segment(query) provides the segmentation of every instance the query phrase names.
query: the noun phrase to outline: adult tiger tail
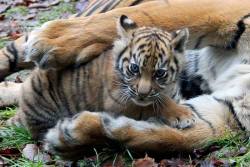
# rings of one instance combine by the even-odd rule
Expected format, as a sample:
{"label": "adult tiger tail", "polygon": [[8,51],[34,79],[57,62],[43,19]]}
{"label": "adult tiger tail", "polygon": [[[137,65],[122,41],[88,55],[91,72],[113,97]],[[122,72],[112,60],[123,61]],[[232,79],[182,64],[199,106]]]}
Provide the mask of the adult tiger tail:
{"label": "adult tiger tail", "polygon": [[5,47],[0,50],[0,81],[2,81],[3,80],[5,76],[23,68],[27,68],[32,66],[33,63],[29,62],[24,62],[24,44],[27,40],[28,39],[28,35],[25,35],[14,41],[9,44]]}
{"label": "adult tiger tail", "polygon": [[[29,32],[27,34],[12,42],[5,47],[0,50],[0,81],[4,79],[4,77],[8,75],[21,69],[33,67],[33,63],[29,62],[25,62],[24,43],[28,40],[29,36]],[[90,0],[88,6],[83,11],[72,16],[71,18],[78,17],[84,17],[99,13],[103,13],[113,9],[116,8],[132,6],[145,2],[149,1],[153,1],[151,0]]]}
{"label": "adult tiger tail", "polygon": [[[66,159],[77,159],[80,155],[92,153],[94,152],[90,149],[106,145],[103,143],[114,143],[116,142],[125,145],[125,147],[136,152],[158,154],[164,154],[174,152],[190,152],[194,149],[201,148],[208,144],[209,141],[223,136],[232,130],[240,129],[238,122],[238,114],[234,115],[233,112],[234,107],[230,106],[231,102],[224,99],[218,99],[212,96],[206,95],[194,99],[194,101],[187,101],[185,104],[198,118],[195,125],[191,128],[180,130],[164,125],[155,124],[155,123],[147,121],[140,121],[128,118],[129,117],[115,117],[111,116],[106,113],[97,113],[85,111],[77,115],[72,119],[65,119],[57,123],[55,127],[49,130],[45,137],[45,149]],[[173,102],[169,107],[173,108],[178,107],[176,103]],[[249,124],[249,120],[245,122],[242,118],[240,121]],[[91,141],[92,137],[96,139]],[[85,128],[87,125],[88,129]]]}

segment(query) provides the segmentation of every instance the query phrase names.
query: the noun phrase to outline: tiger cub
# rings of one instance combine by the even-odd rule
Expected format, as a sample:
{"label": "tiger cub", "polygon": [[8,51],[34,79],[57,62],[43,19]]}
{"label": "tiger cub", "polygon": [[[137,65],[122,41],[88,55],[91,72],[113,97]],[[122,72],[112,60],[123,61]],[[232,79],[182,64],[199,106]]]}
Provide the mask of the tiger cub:
{"label": "tiger cub", "polygon": [[21,123],[29,129],[35,139],[41,139],[49,128],[54,127],[58,121],[66,117],[71,117],[84,110],[93,111],[103,111],[118,115],[124,115],[139,120],[149,120],[157,121],[179,128],[185,128],[191,126],[194,121],[193,114],[189,111],[178,108],[168,107],[170,103],[171,99],[180,100],[179,92],[178,77],[185,63],[184,50],[188,35],[187,29],[177,31],[172,34],[157,28],[143,27],[138,28],[136,24],[126,16],[122,15],[117,24],[118,33],[120,37],[114,44],[113,49],[107,51],[100,56],[86,64],[57,71],[53,69],[43,70],[36,69],[28,80],[23,84],[22,93],[20,103],[20,110],[14,118],[9,122],[16,123]]}

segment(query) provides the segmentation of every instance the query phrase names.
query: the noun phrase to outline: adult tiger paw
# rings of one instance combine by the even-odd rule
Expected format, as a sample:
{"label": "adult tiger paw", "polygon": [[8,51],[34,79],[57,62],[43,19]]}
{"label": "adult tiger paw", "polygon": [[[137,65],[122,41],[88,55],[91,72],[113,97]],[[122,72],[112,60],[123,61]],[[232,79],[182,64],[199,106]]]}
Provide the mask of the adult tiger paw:
{"label": "adult tiger paw", "polygon": [[31,32],[25,45],[25,61],[33,61],[39,67],[43,69],[53,68],[57,69],[61,69],[69,65],[86,63],[102,53],[104,49],[106,49],[108,45],[111,45],[111,37],[108,38],[109,41],[106,41],[107,36],[102,41],[101,37],[97,38],[95,34],[88,27],[88,19],[81,19],[71,19],[59,20],[51,21],[46,23],[41,27]]}
{"label": "adult tiger paw", "polygon": [[[68,50],[67,46],[68,44],[66,43],[67,39],[63,38],[62,39],[64,29],[66,29],[64,27],[60,26],[61,21],[57,20],[58,21],[53,21],[45,23],[43,26],[31,32],[26,43],[25,44],[25,61],[33,61],[38,67],[43,69],[52,68],[60,68],[67,64],[72,62],[74,58],[72,55],[72,53]],[[58,25],[58,27],[55,31],[55,25]]]}
{"label": "adult tiger paw", "polygon": [[86,111],[76,115],[72,118],[66,118],[63,120],[59,121],[55,127],[49,130],[45,136],[45,140],[44,149],[49,152],[60,156],[65,159],[74,159],[81,156],[88,154],[94,151],[93,149],[94,147],[104,143],[105,137],[103,134],[101,126],[101,122],[99,113],[94,113]]}

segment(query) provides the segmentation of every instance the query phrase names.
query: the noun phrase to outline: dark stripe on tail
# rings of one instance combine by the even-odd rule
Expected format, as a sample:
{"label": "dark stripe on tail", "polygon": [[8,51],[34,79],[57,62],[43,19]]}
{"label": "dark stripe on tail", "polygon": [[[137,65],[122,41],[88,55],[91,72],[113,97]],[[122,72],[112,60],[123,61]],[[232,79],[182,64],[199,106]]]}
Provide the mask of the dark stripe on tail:
{"label": "dark stripe on tail", "polygon": [[240,38],[241,38],[242,34],[244,33],[246,29],[246,24],[245,26],[244,19],[245,19],[249,17],[250,17],[250,14],[245,15],[239,22],[238,20],[237,26],[238,28],[231,41],[226,47],[228,49],[234,49],[236,48]]}
{"label": "dark stripe on tail", "polygon": [[199,118],[200,119],[208,124],[208,125],[211,129],[213,133],[214,135],[216,131],[215,129],[210,121],[204,119],[199,113],[193,105],[186,103],[184,105],[188,106]]}
{"label": "dark stripe on tail", "polygon": [[[116,0],[112,2],[111,2],[104,7],[100,12],[101,13],[103,13],[113,9],[118,5],[119,5],[120,1]],[[114,4],[114,2],[115,2],[115,3]]]}
{"label": "dark stripe on tail", "polygon": [[139,4],[144,1],[142,0],[136,0],[130,4],[130,6],[134,6]]}
{"label": "dark stripe on tail", "polygon": [[241,123],[239,120],[239,119],[234,109],[232,102],[231,102],[228,100],[221,99],[214,97],[213,97],[216,101],[223,104],[229,108],[229,110],[233,115],[237,123],[237,124],[240,128],[240,129],[244,131],[245,129],[245,128]]}
{"label": "dark stripe on tail", "polygon": [[13,58],[12,58],[9,56],[8,55],[9,61],[9,69],[11,72],[16,71],[17,64],[18,58],[18,52],[14,44],[14,42],[13,42],[6,47],[6,48],[9,53],[13,55]]}

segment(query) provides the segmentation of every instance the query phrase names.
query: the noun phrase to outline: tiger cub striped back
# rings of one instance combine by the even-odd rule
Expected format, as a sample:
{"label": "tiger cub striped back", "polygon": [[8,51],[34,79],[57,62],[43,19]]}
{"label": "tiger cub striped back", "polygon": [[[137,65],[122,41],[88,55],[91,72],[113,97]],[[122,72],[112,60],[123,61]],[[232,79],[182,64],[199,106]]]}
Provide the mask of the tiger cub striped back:
{"label": "tiger cub striped back", "polygon": [[181,30],[174,33],[170,33],[156,28],[144,27],[138,28],[136,24],[126,16],[121,16],[117,24],[118,33],[121,37],[114,44],[113,49],[107,51],[100,56],[77,68],[70,67],[62,70],[43,70],[39,69],[35,70],[30,78],[24,83],[22,96],[20,104],[20,110],[16,117],[9,121],[15,124],[15,120],[25,120],[22,124],[27,126],[35,138],[43,138],[44,133],[50,128],[54,127],[58,121],[67,117],[72,117],[78,113],[85,110],[92,111],[104,111],[114,114],[123,115],[140,120],[147,120],[152,117],[162,121],[172,126],[177,127],[184,128],[192,125],[193,116],[191,112],[184,110],[176,110],[171,107],[171,113],[168,108],[169,99],[173,98],[177,99],[179,90],[178,81],[178,76],[184,64],[184,50],[188,35],[188,30]]}

